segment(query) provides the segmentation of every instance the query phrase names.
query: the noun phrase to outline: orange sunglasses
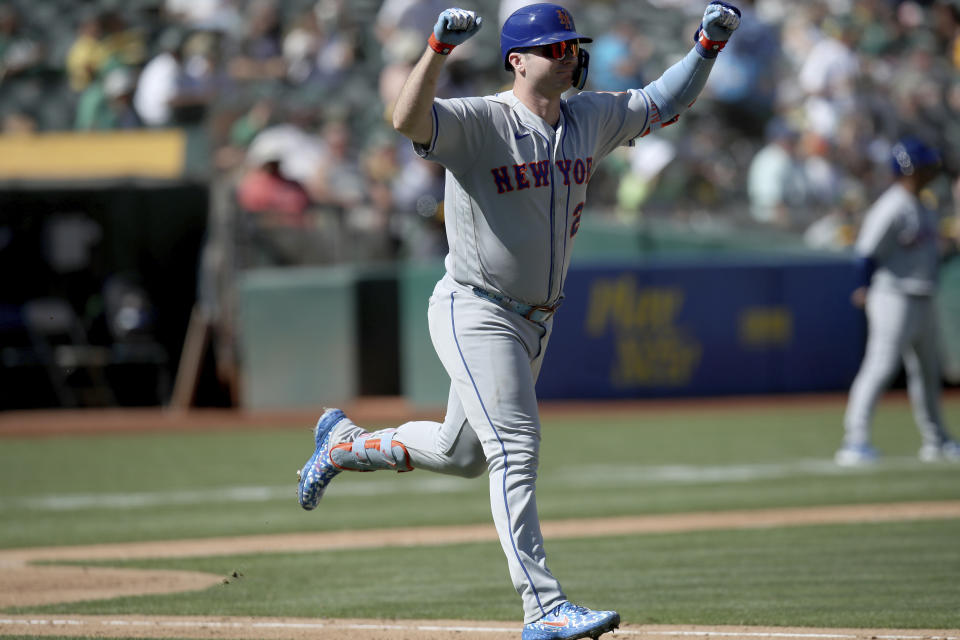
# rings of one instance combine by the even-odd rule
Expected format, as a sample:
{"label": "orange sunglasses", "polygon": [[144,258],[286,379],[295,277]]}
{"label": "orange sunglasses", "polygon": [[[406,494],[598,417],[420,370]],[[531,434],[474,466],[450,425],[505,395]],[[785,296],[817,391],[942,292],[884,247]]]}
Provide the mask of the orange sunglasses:
{"label": "orange sunglasses", "polygon": [[578,40],[569,40],[521,49],[520,51],[529,52],[558,61],[563,60],[569,55],[575,58],[579,55],[580,46]]}

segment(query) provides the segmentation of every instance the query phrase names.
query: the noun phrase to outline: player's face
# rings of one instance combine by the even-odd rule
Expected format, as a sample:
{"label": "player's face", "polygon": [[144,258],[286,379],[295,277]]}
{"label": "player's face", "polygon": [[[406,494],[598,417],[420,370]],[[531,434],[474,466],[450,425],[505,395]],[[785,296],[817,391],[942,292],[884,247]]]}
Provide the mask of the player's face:
{"label": "player's face", "polygon": [[931,166],[921,167],[916,173],[916,181],[919,187],[924,187],[935,179],[936,179],[939,174],[940,170],[939,164],[935,166]]}
{"label": "player's face", "polygon": [[576,60],[579,52],[579,42],[576,40],[570,40],[529,48],[528,51],[542,57],[558,61],[562,61],[566,59],[572,59]]}
{"label": "player's face", "polygon": [[559,94],[569,89],[572,83],[572,77],[578,63],[579,43],[574,40],[527,48],[519,52],[523,55],[523,75],[525,80],[535,85],[545,94]]}

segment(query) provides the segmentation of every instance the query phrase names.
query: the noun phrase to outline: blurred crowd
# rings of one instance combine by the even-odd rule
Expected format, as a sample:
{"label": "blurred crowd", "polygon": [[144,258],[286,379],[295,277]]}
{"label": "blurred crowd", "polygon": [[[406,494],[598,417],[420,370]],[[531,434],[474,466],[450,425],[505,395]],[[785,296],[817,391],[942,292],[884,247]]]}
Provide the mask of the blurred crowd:
{"label": "blurred crowd", "polygon": [[[176,126],[202,128],[211,143],[210,166],[238,208],[253,215],[261,228],[288,230],[294,238],[319,227],[337,234],[326,259],[431,259],[446,253],[442,230],[443,172],[420,158],[389,126],[390,109],[405,77],[423,51],[436,16],[450,3],[431,0],[5,0],[0,1],[0,131],[11,136],[46,130],[102,131]],[[794,233],[816,248],[849,247],[862,212],[889,182],[889,149],[904,134],[917,135],[942,150],[945,174],[928,192],[929,203],[952,218],[960,158],[960,0],[738,0],[743,24],[719,57],[706,91],[680,122],[613,154],[591,179],[590,204],[596,215],[631,223],[646,218],[772,228]],[[559,0],[573,12],[580,31],[595,35],[587,89],[614,90],[644,86],[689,50],[705,0]],[[489,17],[485,30],[451,55],[438,93],[443,97],[484,94],[505,88],[511,80],[499,61],[498,26],[523,1],[479,0],[465,5]],[[311,261],[310,256],[280,248],[273,262]]]}

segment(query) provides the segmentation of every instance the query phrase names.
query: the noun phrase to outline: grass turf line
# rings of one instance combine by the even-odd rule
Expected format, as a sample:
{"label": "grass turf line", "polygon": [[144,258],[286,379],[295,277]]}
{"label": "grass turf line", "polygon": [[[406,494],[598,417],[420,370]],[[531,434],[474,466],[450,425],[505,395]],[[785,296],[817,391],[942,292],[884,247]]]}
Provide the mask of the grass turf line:
{"label": "grass turf line", "polygon": [[[482,523],[490,521],[486,479],[463,480],[419,472],[408,474],[346,474],[333,483],[322,505],[323,517],[300,510],[294,498],[295,471],[312,452],[310,429],[296,430],[106,435],[41,439],[5,439],[0,450],[0,548],[263,534],[321,530]],[[829,463],[840,437],[841,407],[749,408],[723,407],[709,413],[690,411],[597,418],[588,414],[547,421],[544,426],[538,500],[542,519],[712,510],[960,498],[960,465],[923,465],[915,460],[919,441],[908,406],[901,402],[880,406],[875,429],[877,446],[900,462],[867,471],[837,472]],[[651,482],[642,475],[656,465],[720,468],[735,465],[793,465],[807,460],[820,461],[828,471],[731,481]],[[131,504],[119,509],[93,505],[60,510],[39,509],[43,500],[70,496],[127,494],[150,496],[183,491],[207,492],[203,501]],[[215,497],[239,486],[274,488],[263,500],[237,501]],[[952,397],[945,404],[948,423],[960,424],[960,398]],[[444,482],[444,491],[418,492],[416,487]]]}
{"label": "grass turf line", "polygon": [[[593,607],[616,608],[628,624],[760,625],[871,628],[960,628],[960,585],[955,578],[960,567],[960,548],[956,543],[960,520],[849,525],[822,525],[758,530],[718,531],[547,541],[550,566],[561,579],[570,598]],[[432,547],[244,556],[97,564],[113,566],[199,570],[228,576],[237,571],[243,576],[199,593],[130,598],[12,610],[7,613],[188,615],[486,619],[515,620],[519,605],[510,585],[499,545],[483,543]]]}

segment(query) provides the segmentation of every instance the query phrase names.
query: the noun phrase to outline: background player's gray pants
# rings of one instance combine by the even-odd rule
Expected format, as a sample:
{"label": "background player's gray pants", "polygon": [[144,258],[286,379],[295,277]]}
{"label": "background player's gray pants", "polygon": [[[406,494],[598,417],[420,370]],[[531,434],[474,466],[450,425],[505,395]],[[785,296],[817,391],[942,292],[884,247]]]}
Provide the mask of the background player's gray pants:
{"label": "background player's gray pants", "polygon": [[907,375],[908,391],[917,425],[925,444],[940,445],[947,437],[943,424],[940,408],[941,381],[937,350],[937,332],[934,300],[932,296],[911,296],[889,290],[870,288],[867,298],[868,339],[865,356],[851,389],[844,422],[846,445],[854,446],[870,443],[870,428],[876,403],[898,372],[901,356]]}
{"label": "background player's gray pants", "polygon": [[393,436],[407,447],[414,468],[465,476],[481,474],[483,459],[488,470],[492,513],[514,584],[523,601],[525,622],[533,622],[566,599],[557,580],[547,568],[535,497],[535,484],[539,457],[540,427],[535,386],[551,325],[534,324],[445,277],[436,287],[430,301],[428,317],[431,336],[438,354],[451,379],[451,389],[444,423],[421,421],[406,423]]}

